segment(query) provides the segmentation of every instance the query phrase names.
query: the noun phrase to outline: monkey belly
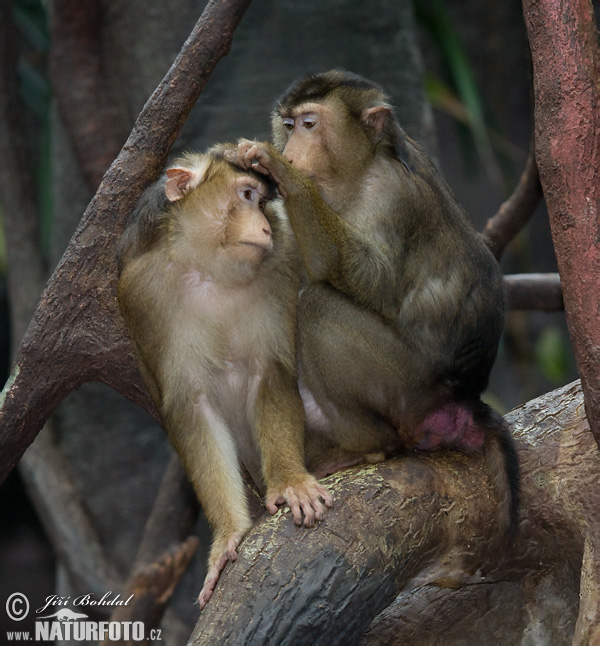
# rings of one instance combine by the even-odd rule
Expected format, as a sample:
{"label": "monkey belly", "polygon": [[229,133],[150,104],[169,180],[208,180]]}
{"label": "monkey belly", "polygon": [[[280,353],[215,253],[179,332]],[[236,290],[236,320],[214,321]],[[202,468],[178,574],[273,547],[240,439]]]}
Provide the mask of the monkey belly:
{"label": "monkey belly", "polygon": [[440,448],[453,448],[468,451],[475,451],[483,448],[484,440],[483,430],[475,423],[472,412],[467,409],[465,405],[455,402],[448,402],[439,408],[428,414],[425,418],[414,430],[411,437],[415,444],[409,448],[426,451],[430,451]]}

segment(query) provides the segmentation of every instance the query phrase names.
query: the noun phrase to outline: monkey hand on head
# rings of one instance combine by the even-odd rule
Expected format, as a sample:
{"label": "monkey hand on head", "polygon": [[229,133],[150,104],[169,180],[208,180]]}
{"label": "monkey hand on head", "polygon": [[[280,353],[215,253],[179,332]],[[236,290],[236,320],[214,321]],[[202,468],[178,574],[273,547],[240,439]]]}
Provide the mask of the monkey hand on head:
{"label": "monkey hand on head", "polygon": [[401,450],[428,450],[447,448],[484,453],[498,497],[500,534],[510,536],[518,523],[519,470],[517,456],[507,423],[479,398],[487,385],[503,327],[505,307],[501,269],[480,235],[476,233],[426,153],[403,132],[394,115],[389,98],[377,84],[348,72],[336,70],[304,77],[292,84],[278,101],[272,114],[273,143],[240,140],[237,150],[227,152],[228,159],[245,169],[253,168],[273,178],[283,199],[309,281],[299,299],[299,379],[307,420],[307,462],[313,472],[325,473],[372,457]]}
{"label": "monkey hand on head", "polygon": [[223,156],[226,146],[218,146],[203,154],[189,154],[179,160],[141,196],[120,243],[118,296],[120,308],[134,343],[141,372],[214,532],[206,579],[198,600],[204,608],[226,563],[235,560],[237,547],[250,526],[250,513],[238,460],[242,462],[265,495],[268,512],[275,513],[281,504],[289,504],[295,524],[313,527],[333,502],[327,490],[307,471],[304,462],[304,414],[297,384],[296,355],[296,318],[299,277],[298,253],[289,225],[276,199],[271,182],[261,175],[232,166]]}

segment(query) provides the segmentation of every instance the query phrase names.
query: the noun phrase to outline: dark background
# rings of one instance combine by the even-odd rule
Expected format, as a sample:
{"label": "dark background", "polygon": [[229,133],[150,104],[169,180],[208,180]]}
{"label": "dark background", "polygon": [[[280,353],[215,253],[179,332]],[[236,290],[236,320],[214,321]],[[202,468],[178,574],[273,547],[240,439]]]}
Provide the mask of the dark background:
{"label": "dark background", "polygon": [[[427,147],[479,231],[512,191],[524,166],[532,132],[530,61],[521,4],[518,0],[375,1],[318,1],[264,0],[252,4],[237,31],[231,53],[219,63],[175,148],[196,149],[242,136],[268,138],[270,104],[297,75],[341,66],[380,82],[392,96],[404,129]],[[96,525],[100,542],[119,572],[126,576],[170,450],[163,433],[147,416],[113,392],[97,384],[87,384],[62,405],[53,422],[53,440],[68,459],[70,479],[76,482],[84,505]],[[20,79],[26,126],[20,134],[30,147],[39,202],[42,250],[51,273],[95,189],[85,179],[53,97],[47,69],[51,41],[46,4],[36,0],[16,0],[13,4],[20,62]],[[111,128],[124,141],[141,107],[170,65],[203,8],[204,2],[177,0],[154,4],[136,0],[124,3],[101,0],[102,14],[99,29],[106,95],[118,114]],[[32,504],[44,505],[42,493],[24,487],[16,470],[0,490],[0,633],[28,628],[7,620],[3,603],[13,591],[25,592],[36,609],[49,594],[83,594],[90,590],[76,590],[62,567],[54,562],[52,549]],[[577,377],[563,313],[511,312],[487,398],[503,412]],[[545,212],[541,204],[525,231],[515,240],[501,262],[505,273],[557,271]],[[191,603],[200,586],[204,556],[200,553],[179,592],[179,619],[171,624],[172,635],[193,621],[196,612]],[[20,294],[5,294],[6,261],[2,258],[0,282],[0,361],[5,379],[8,375],[10,347],[9,306]],[[467,112],[481,110],[481,121],[464,119]]]}

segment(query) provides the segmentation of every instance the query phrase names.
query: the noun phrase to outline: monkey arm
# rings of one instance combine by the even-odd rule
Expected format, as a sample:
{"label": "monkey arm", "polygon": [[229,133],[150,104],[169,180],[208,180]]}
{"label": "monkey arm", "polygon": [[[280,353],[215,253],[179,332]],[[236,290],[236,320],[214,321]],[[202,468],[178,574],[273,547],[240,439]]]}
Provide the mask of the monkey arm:
{"label": "monkey arm", "polygon": [[258,444],[262,455],[263,475],[267,487],[266,506],[270,513],[275,513],[280,505],[286,503],[290,506],[296,524],[311,527],[319,520],[323,519],[326,507],[332,507],[332,498],[328,491],[307,471],[304,464],[304,417],[302,403],[297,389],[295,376],[279,365],[274,367],[260,385],[256,406],[256,432]]}
{"label": "monkey arm", "polygon": [[368,235],[345,220],[324,200],[314,182],[304,173],[295,168],[282,154],[269,143],[241,140],[236,151],[229,151],[225,154],[230,161],[244,168],[250,168],[271,176],[284,200],[285,207],[309,278],[314,282],[328,281],[332,286],[387,318],[393,318],[397,312],[396,281],[397,265],[392,260],[394,253],[388,239],[377,232],[378,222],[373,222],[375,231]]}

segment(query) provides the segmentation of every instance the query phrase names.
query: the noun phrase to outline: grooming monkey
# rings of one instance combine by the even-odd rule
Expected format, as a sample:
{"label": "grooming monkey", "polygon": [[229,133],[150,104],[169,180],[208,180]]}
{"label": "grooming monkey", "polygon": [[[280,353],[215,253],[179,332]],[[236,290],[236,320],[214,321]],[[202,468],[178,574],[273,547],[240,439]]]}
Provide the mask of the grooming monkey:
{"label": "grooming monkey", "polygon": [[313,526],[331,504],[331,496],[304,467],[304,416],[297,384],[296,359],[296,313],[299,284],[299,258],[289,225],[274,199],[273,185],[266,177],[235,167],[223,158],[224,147],[215,147],[205,155],[191,154],[180,159],[141,196],[120,244],[118,296],[120,308],[135,345],[144,379],[214,532],[206,579],[198,599],[201,608],[205,606],[227,561],[236,559],[236,549],[251,523],[238,456],[266,495],[266,508],[273,514],[281,504],[288,503],[296,525]]}
{"label": "grooming monkey", "polygon": [[[226,155],[237,164],[269,175],[276,183],[295,234],[309,282],[301,294],[299,305],[299,356],[300,384],[311,442],[318,438],[318,451],[306,450],[310,468],[325,473],[402,449],[431,450],[444,447],[470,452],[484,449],[500,502],[500,525],[508,534],[517,526],[519,474],[517,457],[508,427],[502,417],[479,399],[486,388],[503,327],[505,308],[501,270],[480,235],[476,233],[427,155],[403,132],[394,115],[388,97],[378,85],[348,72],[335,70],[297,80],[278,101],[272,115],[273,144],[240,140],[237,150]],[[328,459],[320,457],[328,446]]]}

